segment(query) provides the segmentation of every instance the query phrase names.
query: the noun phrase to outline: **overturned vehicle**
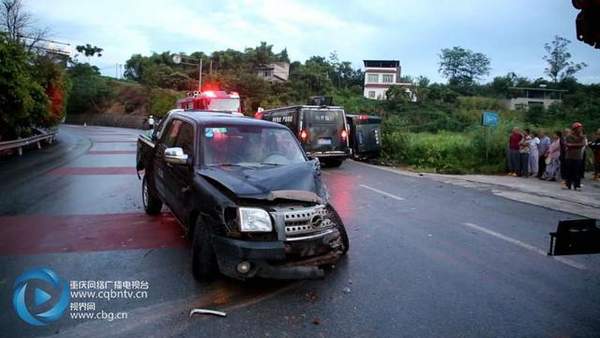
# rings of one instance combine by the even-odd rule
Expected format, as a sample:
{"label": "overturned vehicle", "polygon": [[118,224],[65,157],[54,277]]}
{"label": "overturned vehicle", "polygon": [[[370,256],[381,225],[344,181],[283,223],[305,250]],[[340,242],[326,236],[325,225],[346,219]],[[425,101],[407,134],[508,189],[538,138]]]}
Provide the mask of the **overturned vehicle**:
{"label": "overturned vehicle", "polygon": [[328,202],[328,193],[321,180],[319,161],[307,158],[296,138],[287,127],[271,122],[233,116],[229,114],[197,111],[178,111],[170,114],[156,133],[138,137],[137,170],[144,173],[142,180],[142,197],[145,210],[148,214],[158,214],[165,203],[181,223],[192,242],[192,260],[194,277],[201,280],[211,279],[219,272],[238,279],[257,277],[285,279],[322,277],[322,267],[335,262],[348,251],[349,243],[344,224],[335,210]]}

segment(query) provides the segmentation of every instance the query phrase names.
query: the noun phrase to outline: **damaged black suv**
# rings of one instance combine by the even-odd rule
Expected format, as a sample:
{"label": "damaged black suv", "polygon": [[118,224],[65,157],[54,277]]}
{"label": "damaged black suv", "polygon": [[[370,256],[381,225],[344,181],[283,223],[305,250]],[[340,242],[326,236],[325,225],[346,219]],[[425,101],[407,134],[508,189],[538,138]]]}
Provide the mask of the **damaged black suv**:
{"label": "damaged black suv", "polygon": [[173,111],[152,136],[139,135],[138,141],[137,170],[144,173],[142,180],[142,197],[145,210],[148,214],[159,214],[164,202],[178,219],[192,240],[192,260],[194,277],[202,280],[211,279],[219,271],[228,276],[240,279],[259,277],[286,279],[322,277],[322,267],[335,262],[348,251],[349,243],[344,224],[335,210],[328,202],[328,193],[321,179],[319,161],[307,158],[296,138],[287,127],[275,123],[221,113],[194,111]]}

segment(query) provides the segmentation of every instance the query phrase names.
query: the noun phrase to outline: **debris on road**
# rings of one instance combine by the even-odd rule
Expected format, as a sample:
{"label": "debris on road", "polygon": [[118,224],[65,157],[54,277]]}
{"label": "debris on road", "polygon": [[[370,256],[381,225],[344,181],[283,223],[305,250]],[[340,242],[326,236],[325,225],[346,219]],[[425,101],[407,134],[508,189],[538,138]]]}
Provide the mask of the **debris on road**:
{"label": "debris on road", "polygon": [[213,310],[197,308],[195,308],[190,311],[189,315],[190,319],[194,314],[206,314],[218,316],[222,317],[226,317],[228,315],[224,312]]}
{"label": "debris on road", "polygon": [[348,287],[344,287],[342,291],[347,294],[349,294],[351,291],[352,290]]}
{"label": "debris on road", "polygon": [[315,291],[310,291],[305,294],[305,296],[306,300],[311,303],[312,303],[316,302],[319,298]]}
{"label": "debris on road", "polygon": [[317,325],[321,324],[320,323],[320,319],[319,318],[315,318],[312,320],[312,324]]}

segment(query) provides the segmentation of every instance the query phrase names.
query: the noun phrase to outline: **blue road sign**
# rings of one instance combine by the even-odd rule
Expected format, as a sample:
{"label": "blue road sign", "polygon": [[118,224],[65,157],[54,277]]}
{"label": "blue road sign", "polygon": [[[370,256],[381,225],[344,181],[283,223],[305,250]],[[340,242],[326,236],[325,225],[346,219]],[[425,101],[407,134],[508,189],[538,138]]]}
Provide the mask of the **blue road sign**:
{"label": "blue road sign", "polygon": [[490,126],[494,127],[498,125],[499,121],[499,116],[497,112],[484,111],[483,114],[482,118],[482,122],[483,126]]}

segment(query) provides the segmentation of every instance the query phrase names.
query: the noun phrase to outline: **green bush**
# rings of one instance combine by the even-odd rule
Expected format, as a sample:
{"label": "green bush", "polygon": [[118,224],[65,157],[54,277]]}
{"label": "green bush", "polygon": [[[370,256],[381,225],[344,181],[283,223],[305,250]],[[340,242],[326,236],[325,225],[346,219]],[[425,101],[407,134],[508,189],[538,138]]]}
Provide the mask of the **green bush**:
{"label": "green bush", "polygon": [[463,133],[448,132],[432,133],[410,133],[399,131],[389,131],[383,133],[383,154],[385,158],[394,162],[407,164],[416,168],[428,171],[451,174],[459,174],[481,172],[492,173],[504,170],[505,164],[507,128],[488,129],[486,132],[482,127]]}
{"label": "green bush", "polygon": [[499,110],[504,109],[504,105],[501,100],[494,98],[477,96],[473,96],[467,97],[468,96],[463,96],[458,98],[459,106],[466,109],[475,109],[480,111],[483,110]]}
{"label": "green bush", "polygon": [[150,97],[149,104],[148,113],[159,117],[163,117],[167,112],[175,107],[178,96],[175,92],[166,90],[158,89],[154,89],[150,91]]}
{"label": "green bush", "polygon": [[49,117],[49,100],[44,88],[34,79],[31,63],[31,56],[27,54],[21,45],[8,41],[4,34],[0,33],[0,140],[7,140],[19,137],[28,137],[31,133],[31,127],[39,125]]}
{"label": "green bush", "polygon": [[67,114],[96,113],[103,112],[108,105],[110,100],[114,94],[113,88],[109,85],[108,80],[101,76],[98,68],[85,63],[77,63],[67,70],[72,84],[70,96],[67,105]]}

